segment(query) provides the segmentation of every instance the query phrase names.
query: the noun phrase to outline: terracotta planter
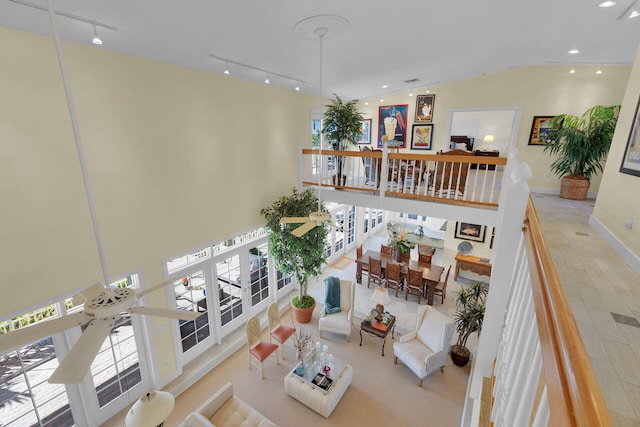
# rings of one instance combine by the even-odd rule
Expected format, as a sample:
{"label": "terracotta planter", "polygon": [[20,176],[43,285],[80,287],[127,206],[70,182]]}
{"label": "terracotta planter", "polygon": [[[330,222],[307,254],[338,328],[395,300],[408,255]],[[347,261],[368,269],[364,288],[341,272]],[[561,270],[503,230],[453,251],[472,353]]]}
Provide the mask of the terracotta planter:
{"label": "terracotta planter", "polygon": [[469,362],[470,356],[470,352],[465,346],[452,345],[450,354],[453,362],[456,366],[460,366],[460,367],[464,366]]}
{"label": "terracotta planter", "polygon": [[585,178],[581,177],[569,177],[567,176],[562,178],[561,183],[560,198],[575,200],[584,200],[587,198],[588,190],[590,186],[590,181]]}
{"label": "terracotta planter", "polygon": [[312,306],[308,308],[298,308],[292,305],[291,307],[294,318],[296,322],[302,324],[311,322],[312,315],[316,304],[315,301]]}

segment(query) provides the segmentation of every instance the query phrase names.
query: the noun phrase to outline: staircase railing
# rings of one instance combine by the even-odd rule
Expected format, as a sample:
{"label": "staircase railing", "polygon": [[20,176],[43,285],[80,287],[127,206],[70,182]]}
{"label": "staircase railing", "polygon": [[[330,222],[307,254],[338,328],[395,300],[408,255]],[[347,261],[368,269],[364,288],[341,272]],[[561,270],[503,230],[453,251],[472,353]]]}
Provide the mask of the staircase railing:
{"label": "staircase railing", "polygon": [[546,246],[533,203],[529,199],[524,227],[514,270],[513,284],[507,308],[503,332],[495,363],[492,394],[491,422],[496,426],[611,426],[609,415],[569,305],[564,294],[554,263]]}

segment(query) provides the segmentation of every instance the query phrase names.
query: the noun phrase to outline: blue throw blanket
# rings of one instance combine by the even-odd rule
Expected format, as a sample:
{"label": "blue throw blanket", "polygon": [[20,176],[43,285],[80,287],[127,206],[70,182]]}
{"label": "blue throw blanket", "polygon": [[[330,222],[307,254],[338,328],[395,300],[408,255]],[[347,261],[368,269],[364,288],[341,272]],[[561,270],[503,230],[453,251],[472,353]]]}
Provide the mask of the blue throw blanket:
{"label": "blue throw blanket", "polygon": [[327,287],[325,301],[325,313],[330,314],[336,313],[341,311],[340,304],[340,279],[334,276],[330,276],[325,279],[327,283]]}

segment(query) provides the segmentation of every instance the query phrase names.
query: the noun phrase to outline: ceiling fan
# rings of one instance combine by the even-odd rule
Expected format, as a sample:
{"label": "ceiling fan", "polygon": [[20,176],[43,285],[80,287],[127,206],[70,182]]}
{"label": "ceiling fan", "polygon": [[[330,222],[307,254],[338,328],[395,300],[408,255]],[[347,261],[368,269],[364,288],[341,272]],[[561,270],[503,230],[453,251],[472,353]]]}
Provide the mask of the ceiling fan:
{"label": "ceiling fan", "polygon": [[306,217],[284,217],[280,219],[280,224],[295,223],[302,223],[302,225],[298,227],[291,232],[294,236],[298,237],[302,236],[317,226],[321,226],[324,224],[328,224],[332,226],[336,226],[331,222],[331,218],[329,213],[321,211],[319,202],[318,211],[312,212]]}
{"label": "ceiling fan", "polygon": [[118,318],[125,313],[140,315],[146,315],[185,320],[195,320],[201,313],[190,311],[139,306],[140,297],[167,285],[166,281],[161,284],[139,292],[131,288],[109,288],[99,284],[94,285],[82,291],[77,297],[84,300],[84,306],[82,310],[69,315],[44,321],[4,334],[0,338],[0,355],[14,348],[23,346],[56,333],[78,326],[87,325],[83,333],[53,373],[49,379],[49,383],[60,384],[72,384],[79,383],[84,377]]}

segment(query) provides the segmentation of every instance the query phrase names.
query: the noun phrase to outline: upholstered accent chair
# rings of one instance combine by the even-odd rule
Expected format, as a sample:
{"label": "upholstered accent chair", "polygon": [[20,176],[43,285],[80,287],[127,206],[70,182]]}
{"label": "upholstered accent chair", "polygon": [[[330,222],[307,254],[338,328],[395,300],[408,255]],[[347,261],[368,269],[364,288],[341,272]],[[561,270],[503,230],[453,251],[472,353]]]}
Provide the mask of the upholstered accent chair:
{"label": "upholstered accent chair", "polygon": [[[336,313],[328,314],[323,308],[318,326],[320,337],[322,337],[323,332],[328,332],[345,335],[348,343],[351,333],[353,316],[354,312],[355,286],[355,281],[340,279],[340,305],[341,311]],[[325,281],[325,295],[326,289],[329,286],[328,281]]]}
{"label": "upholstered accent chair", "polygon": [[282,325],[280,321],[280,316],[278,303],[275,302],[269,305],[267,313],[270,333],[270,343],[274,340],[277,342],[282,351],[282,358],[285,359],[284,348],[284,344],[288,338],[294,334],[296,330],[293,326]]}
{"label": "upholstered accent chair", "polygon": [[455,326],[454,320],[443,314],[431,306],[421,306],[417,314],[415,331],[411,332],[400,337],[398,341],[394,343],[393,347],[395,359],[395,364],[399,360],[403,363],[420,379],[419,386],[421,387],[424,378],[440,368],[441,372],[444,372],[444,366],[449,352]]}
{"label": "upholstered accent chair", "polygon": [[277,345],[262,340],[259,320],[257,316],[253,316],[248,319],[246,326],[247,343],[249,350],[249,368],[251,368],[253,361],[259,362],[262,379],[264,379],[264,374],[263,363],[266,358],[275,352],[278,365],[279,363],[279,359],[277,351],[278,347]]}

